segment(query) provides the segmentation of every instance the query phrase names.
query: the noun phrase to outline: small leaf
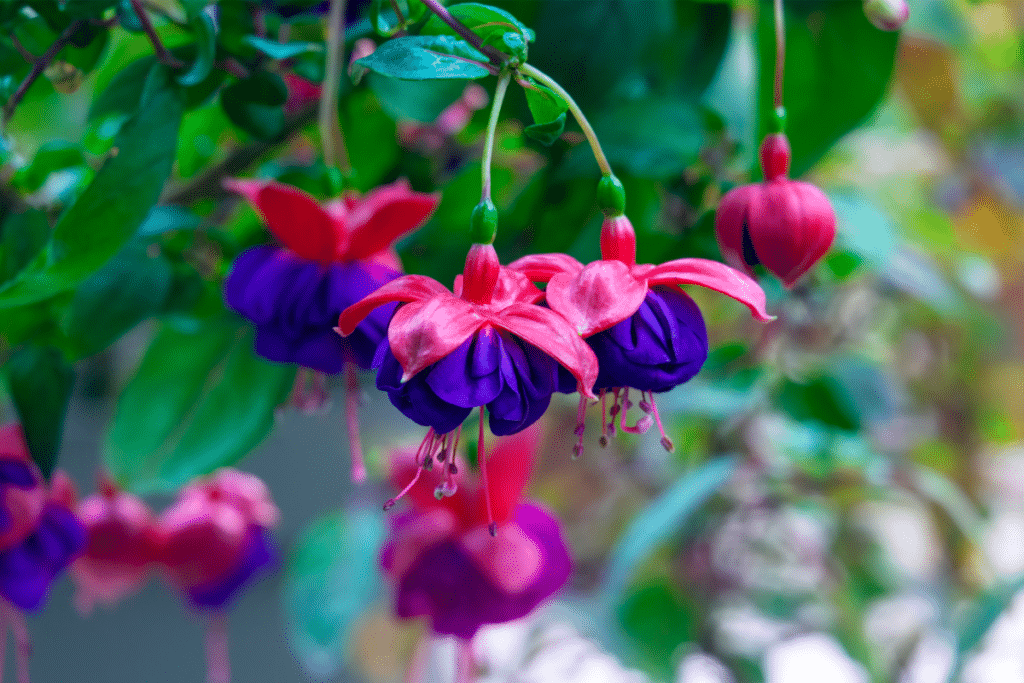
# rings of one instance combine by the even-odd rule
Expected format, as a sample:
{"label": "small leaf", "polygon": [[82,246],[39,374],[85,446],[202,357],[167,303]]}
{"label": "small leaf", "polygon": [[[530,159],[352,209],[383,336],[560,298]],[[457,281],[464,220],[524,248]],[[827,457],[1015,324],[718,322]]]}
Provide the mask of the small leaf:
{"label": "small leaf", "polygon": [[197,85],[205,80],[210,74],[213,68],[216,56],[217,42],[217,27],[213,17],[210,13],[204,11],[197,14],[189,21],[190,25],[196,37],[196,56],[189,70],[183,74],[177,76],[178,83],[187,87]]}
{"label": "small leaf", "polygon": [[357,61],[359,65],[386,76],[408,80],[447,79],[475,79],[490,76],[490,72],[484,65],[489,60],[464,40],[446,35],[432,36],[406,36],[390,40],[379,47],[370,55]]}
{"label": "small leaf", "polygon": [[285,120],[283,106],[287,99],[287,88],[282,79],[275,74],[265,71],[256,71],[249,78],[241,80],[225,88],[220,95],[221,103],[225,113],[233,123],[254,137],[261,140],[272,140],[284,130]]}
{"label": "small leaf", "polygon": [[544,145],[549,146],[553,144],[557,141],[564,131],[566,120],[566,114],[562,113],[554,120],[544,123],[537,123],[530,125],[525,128],[524,133]]}
{"label": "small leaf", "polygon": [[332,678],[344,661],[355,621],[375,600],[380,590],[380,572],[377,566],[377,550],[385,534],[380,512],[357,508],[322,517],[306,528],[292,549],[283,582],[283,599],[289,638],[300,662],[310,675],[319,678]]}
{"label": "small leaf", "polygon": [[292,366],[271,364],[254,355],[251,332],[232,324],[214,322],[194,333],[184,333],[165,326],[151,344],[136,373],[122,393],[105,440],[104,461],[118,483],[134,492],[173,491],[194,477],[239,461],[260,443],[272,428],[275,408],[285,399],[296,370]]}
{"label": "small leaf", "polygon": [[274,59],[281,60],[292,58],[305,53],[323,52],[323,47],[320,43],[297,41],[282,43],[252,35],[244,36],[244,41],[264,54]]}
{"label": "small leaf", "polygon": [[143,244],[132,244],[79,286],[75,292],[63,328],[82,356],[87,356],[104,349],[141,321],[159,312],[162,308],[170,290],[172,279],[172,266],[163,255],[149,256]]}
{"label": "small leaf", "polygon": [[[514,31],[528,42],[535,41],[535,33],[507,11],[487,5],[476,3],[459,3],[448,8],[451,14],[480,37],[483,43],[499,47],[502,36],[509,31]],[[421,31],[422,35],[456,35],[453,29],[434,14]]]}
{"label": "small leaf", "polygon": [[32,457],[45,475],[49,476],[55,466],[62,438],[64,421],[75,378],[74,369],[57,349],[44,347],[26,346],[15,351],[10,357],[6,365],[8,384],[11,396],[18,413]]}
{"label": "small leaf", "polygon": [[527,85],[530,87],[524,86],[524,91],[531,114],[538,125],[554,121],[568,110],[568,104],[551,89],[530,80]]}
{"label": "small leaf", "polygon": [[43,249],[50,237],[51,228],[44,212],[36,209],[29,209],[21,213],[9,215],[0,228],[0,283],[6,283],[20,273]]}
{"label": "small leaf", "polygon": [[174,205],[154,206],[136,234],[140,237],[153,237],[167,232],[181,230],[192,230],[198,227],[201,223],[200,217],[184,207]]}
{"label": "small leaf", "polygon": [[35,192],[41,187],[53,172],[75,166],[84,165],[85,160],[80,146],[60,140],[46,142],[40,147],[31,163],[17,171],[13,178],[13,182],[28,192]]}
{"label": "small leaf", "polygon": [[170,173],[177,146],[177,135],[183,112],[183,98],[178,87],[170,81],[167,70],[162,66],[153,70],[145,88],[139,113],[122,128],[115,141],[116,152],[108,159],[90,184],[58,220],[48,246],[18,278],[0,288],[0,309],[42,300],[75,287],[114,255],[137,230],[157,200]]}

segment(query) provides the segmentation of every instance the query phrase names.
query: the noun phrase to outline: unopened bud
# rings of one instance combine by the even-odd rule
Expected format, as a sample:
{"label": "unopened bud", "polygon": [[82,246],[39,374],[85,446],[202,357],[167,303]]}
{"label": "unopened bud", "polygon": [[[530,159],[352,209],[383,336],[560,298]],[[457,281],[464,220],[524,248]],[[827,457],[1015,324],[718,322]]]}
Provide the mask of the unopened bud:
{"label": "unopened bud", "polygon": [[476,205],[471,214],[471,225],[470,238],[474,243],[483,244],[493,244],[498,226],[498,210],[489,198]]}
{"label": "unopened bud", "polygon": [[613,175],[604,175],[599,183],[597,190],[597,201],[599,209],[608,217],[623,215],[626,203],[626,196],[624,187],[621,181]]}
{"label": "unopened bud", "polygon": [[909,6],[906,0],[864,0],[864,12],[871,23],[878,28],[885,31],[899,31],[909,18]]}

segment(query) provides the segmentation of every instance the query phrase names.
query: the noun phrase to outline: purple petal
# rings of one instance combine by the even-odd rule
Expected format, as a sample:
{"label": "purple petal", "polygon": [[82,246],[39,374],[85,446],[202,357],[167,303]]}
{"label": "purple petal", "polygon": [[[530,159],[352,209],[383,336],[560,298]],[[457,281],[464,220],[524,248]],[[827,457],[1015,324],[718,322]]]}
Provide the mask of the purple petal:
{"label": "purple petal", "polygon": [[75,516],[65,508],[50,503],[44,509],[37,529],[21,543],[0,553],[0,594],[13,604],[26,611],[37,609],[43,604],[50,584],[85,548],[87,539],[85,528]]}
{"label": "purple petal", "polygon": [[235,569],[220,579],[196,586],[187,591],[187,597],[194,607],[201,609],[221,609],[258,573],[276,563],[276,554],[268,530],[262,527],[254,527],[250,532],[245,551]]}

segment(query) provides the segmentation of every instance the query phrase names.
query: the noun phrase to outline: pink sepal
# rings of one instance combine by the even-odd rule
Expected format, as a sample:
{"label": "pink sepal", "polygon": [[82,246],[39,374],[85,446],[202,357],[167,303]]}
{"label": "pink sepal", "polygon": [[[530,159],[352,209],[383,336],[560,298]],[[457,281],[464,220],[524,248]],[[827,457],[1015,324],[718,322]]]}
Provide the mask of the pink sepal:
{"label": "pink sepal", "polygon": [[534,541],[528,537],[518,525],[510,524],[502,527],[497,536],[492,537],[486,527],[479,527],[464,534],[461,539],[461,546],[496,587],[512,595],[521,593],[533,585],[541,570],[543,557],[540,549]]}
{"label": "pink sepal", "polygon": [[569,322],[580,336],[586,337],[607,329],[627,318],[639,309],[647,292],[646,284],[632,275],[629,266],[620,261],[609,260],[591,262],[574,276],[564,273],[557,274],[551,278],[546,293],[548,304]]}
{"label": "pink sepal", "polygon": [[491,316],[491,321],[497,326],[507,330],[551,356],[571,373],[578,380],[578,391],[588,398],[597,399],[591,390],[598,376],[598,360],[590,348],[561,316],[552,310],[531,304],[516,303]]}
{"label": "pink sepal", "polygon": [[402,382],[406,381],[422,370],[455,350],[486,323],[486,319],[480,315],[476,306],[446,292],[428,299],[410,302],[398,309],[392,319],[388,329],[388,340],[392,352],[404,371]]}
{"label": "pink sepal", "polygon": [[257,212],[280,243],[302,258],[327,263],[336,259],[339,236],[334,222],[311,195],[292,186],[268,180],[252,180],[226,179],[223,183],[224,187],[245,197]]}
{"label": "pink sepal", "polygon": [[351,334],[359,323],[374,309],[387,303],[396,302],[410,302],[442,295],[451,295],[443,285],[429,277],[420,275],[405,275],[385,284],[359,301],[345,309],[340,315],[337,330],[343,337]]}
{"label": "pink sepal", "polygon": [[[534,285],[530,278],[523,273],[512,270],[507,267],[501,267],[495,287],[491,297],[490,306],[497,309],[502,309],[513,303],[535,303],[544,298],[544,292]],[[455,296],[462,297],[463,275],[459,274],[455,277],[453,289]]]}
{"label": "pink sepal", "polygon": [[524,274],[533,282],[547,283],[555,274],[562,273],[574,275],[583,269],[583,264],[569,255],[560,253],[549,253],[547,254],[535,254],[525,256],[510,263],[506,267]]}
{"label": "pink sepal", "polygon": [[755,195],[760,195],[760,185],[750,184],[734,188],[725,194],[720,203],[715,216],[715,226],[716,236],[723,256],[728,264],[752,276],[754,271],[745,261],[743,253],[743,233],[748,220],[748,210]]}
{"label": "pink sepal", "polygon": [[648,285],[667,284],[696,284],[726,295],[746,305],[756,319],[762,322],[770,322],[775,318],[767,313],[765,293],[753,279],[735,269],[715,261],[697,258],[684,258],[667,262],[656,266],[647,273]]}
{"label": "pink sepal", "polygon": [[368,258],[387,248],[402,235],[413,230],[426,221],[436,208],[440,200],[440,195],[412,192],[407,180],[401,179],[389,185],[379,187],[369,192],[351,211],[347,217],[346,223],[351,226],[347,236],[347,245],[341,250],[347,260],[359,260]]}

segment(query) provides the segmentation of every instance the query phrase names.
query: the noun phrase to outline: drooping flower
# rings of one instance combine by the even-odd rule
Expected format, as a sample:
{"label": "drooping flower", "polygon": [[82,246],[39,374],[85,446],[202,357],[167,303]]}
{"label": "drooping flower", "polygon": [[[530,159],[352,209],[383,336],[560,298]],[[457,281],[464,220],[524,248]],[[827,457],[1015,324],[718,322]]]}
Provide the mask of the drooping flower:
{"label": "drooping flower", "polygon": [[882,30],[891,32],[900,30],[909,18],[909,6],[907,0],[864,0],[864,12],[873,25]]}
{"label": "drooping flower", "polygon": [[[601,394],[602,436],[614,434],[617,415],[620,429],[634,433],[644,431],[657,422],[665,447],[671,449],[671,442],[663,431],[653,394],[666,391],[691,379],[701,369],[708,352],[707,334],[702,315],[693,300],[677,287],[683,284],[697,284],[730,296],[746,305],[758,320],[772,320],[765,310],[765,293],[751,278],[723,264],[700,258],[677,259],[658,265],[636,263],[636,240],[632,225],[624,214],[618,213],[604,219],[601,235],[602,259],[585,266],[566,254],[529,255],[509,264],[508,268],[521,273],[533,282],[547,283],[545,294],[548,306],[566,319],[593,349],[601,366],[594,389]],[[647,414],[635,426],[626,426],[625,413],[632,405],[630,389],[640,390],[639,407]],[[580,396],[577,455],[581,452],[586,396]],[[606,396],[612,395],[611,410],[606,412]],[[612,418],[609,425],[603,424],[607,413]]]}
{"label": "drooping flower", "polygon": [[135,495],[119,490],[109,478],[101,476],[99,493],[91,495],[77,505],[77,514],[85,526],[88,540],[84,554],[72,564],[71,573],[77,585],[76,603],[82,614],[88,614],[97,603],[112,605],[124,598],[138,592],[149,578],[161,556],[162,535],[155,516],[147,504]]}
{"label": "drooping flower", "polygon": [[[557,520],[539,505],[520,501],[536,451],[540,430],[538,426],[499,440],[488,459],[487,483],[474,482],[456,456],[425,472],[419,457],[404,453],[395,456],[391,476],[397,487],[415,473],[414,483],[405,488],[413,509],[391,518],[391,532],[381,551],[381,565],[395,588],[394,612],[399,618],[429,617],[433,633],[469,639],[485,624],[500,623],[523,617],[563,586],[571,571],[571,560]],[[488,509],[500,532],[495,536],[488,532]],[[435,497],[437,487],[454,488],[449,496]],[[489,498],[482,488],[489,484]]]}
{"label": "drooping flower", "polygon": [[[394,307],[386,307],[371,313],[344,340],[332,331],[341,311],[401,274],[401,266],[392,244],[397,239],[425,222],[440,201],[436,195],[413,192],[404,179],[375,189],[361,197],[349,196],[321,205],[302,190],[271,180],[228,180],[224,186],[244,196],[255,209],[282,246],[267,245],[250,248],[238,256],[224,285],[226,304],[252,322],[256,329],[256,352],[271,361],[297,364],[318,373],[335,374],[347,368],[349,388],[358,388],[354,367],[370,368],[377,347],[383,338]],[[350,443],[353,451],[353,479],[360,482],[365,476],[354,411],[356,395],[350,390],[347,404]],[[314,407],[327,399],[323,379],[314,374],[312,397],[305,389],[307,377],[300,371],[293,400],[301,407]]]}
{"label": "drooping flower", "polygon": [[722,199],[715,218],[716,235],[723,255],[728,263],[753,275],[753,266],[761,264],[780,279],[787,288],[791,287],[827,252],[835,237],[835,214],[827,197],[820,189],[806,182],[790,180],[786,177],[791,159],[790,145],[784,133],[766,135],[760,149],[760,157],[765,181],[758,183],[733,188]]}
{"label": "drooping flower", "polygon": [[395,312],[373,364],[378,368],[377,387],[387,392],[392,403],[414,422],[431,428],[421,448],[429,459],[436,453],[453,453],[459,438],[457,429],[475,407],[488,408],[490,430],[497,435],[513,434],[529,426],[544,413],[558,384],[559,364],[574,378],[582,395],[593,396],[591,388],[597,376],[597,358],[566,321],[556,313],[535,303],[544,295],[526,277],[501,266],[491,244],[474,244],[468,253],[463,274],[454,283],[455,294],[428,276],[406,275],[387,284],[340,314],[339,333],[349,335],[369,313],[381,305],[399,301],[404,304]]}

